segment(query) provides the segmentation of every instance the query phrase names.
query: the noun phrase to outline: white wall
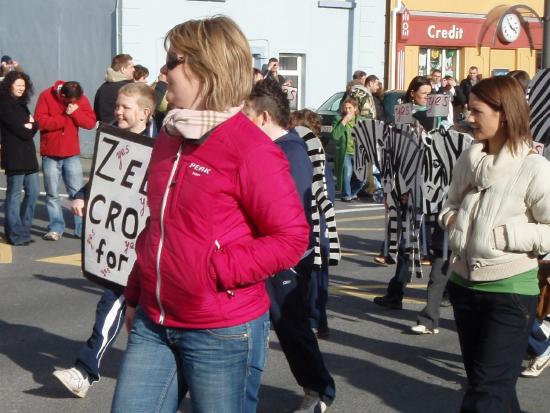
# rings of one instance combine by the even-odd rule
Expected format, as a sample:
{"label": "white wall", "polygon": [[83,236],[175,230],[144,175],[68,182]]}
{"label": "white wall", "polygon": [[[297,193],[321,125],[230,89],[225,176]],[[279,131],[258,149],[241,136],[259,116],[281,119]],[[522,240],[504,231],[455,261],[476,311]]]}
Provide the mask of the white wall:
{"label": "white wall", "polygon": [[[153,2],[149,0],[122,0],[121,52],[132,54],[136,62],[149,68],[152,80],[164,62],[165,56],[163,41],[165,33],[175,25],[189,19],[221,14],[228,15],[237,22],[249,40],[253,51],[265,50],[265,59],[284,53],[298,53],[306,55],[306,85],[305,89],[306,107],[315,108],[336,91],[342,90],[354,69],[361,68],[381,76],[383,69],[384,10],[379,14],[380,4],[386,3],[379,0],[357,0],[358,6],[355,10],[340,8],[321,8],[315,0],[228,0],[224,2],[202,1],[165,0],[161,2]],[[353,24],[355,13],[361,11],[362,20],[359,25]],[[370,33],[371,27],[383,35],[380,39]],[[371,43],[375,40],[381,44],[376,46]]]}

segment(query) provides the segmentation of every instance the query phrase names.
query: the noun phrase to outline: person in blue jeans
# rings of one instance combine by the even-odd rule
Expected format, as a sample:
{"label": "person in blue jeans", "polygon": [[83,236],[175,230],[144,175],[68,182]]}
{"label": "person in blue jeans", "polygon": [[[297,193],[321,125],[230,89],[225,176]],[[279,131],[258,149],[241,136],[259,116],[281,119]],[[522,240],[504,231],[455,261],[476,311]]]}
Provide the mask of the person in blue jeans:
{"label": "person in blue jeans", "polygon": [[[27,245],[32,241],[30,231],[36,202],[39,194],[38,171],[38,164],[33,137],[37,130],[37,125],[29,111],[27,104],[32,94],[32,84],[29,77],[22,72],[12,71],[7,74],[0,86],[0,138],[1,164],[7,176],[7,187],[5,203],[4,233],[7,242],[13,245]],[[23,189],[25,193],[24,197],[20,196]]]}
{"label": "person in blue jeans", "polygon": [[[122,328],[126,306],[125,298],[123,294],[124,287],[112,284],[110,288],[106,289],[97,303],[95,321],[91,335],[81,349],[74,366],[70,368],[57,370],[52,374],[70,391],[78,397],[85,397],[91,385],[100,379],[100,366],[103,356],[111,347]],[[153,138],[155,137],[154,122],[150,122],[155,105],[153,91],[148,85],[139,83],[129,83],[119,90],[114,112],[117,127],[124,130]],[[84,200],[87,189],[87,185],[75,194],[71,207],[75,216],[82,217],[84,210]]]}
{"label": "person in blue jeans", "polygon": [[[96,117],[94,112],[79,83],[75,81],[64,82],[60,80],[40,94],[36,107],[35,114],[40,130],[40,153],[42,157],[42,168],[44,176],[44,185],[46,193],[46,204],[49,220],[47,232],[42,239],[56,241],[62,237],[65,227],[60,195],[60,182],[63,178],[69,197],[73,198],[83,185],[83,175],[80,159],[79,128],[91,129],[95,127]],[[80,238],[82,221],[80,216],[74,216],[74,235]]]}

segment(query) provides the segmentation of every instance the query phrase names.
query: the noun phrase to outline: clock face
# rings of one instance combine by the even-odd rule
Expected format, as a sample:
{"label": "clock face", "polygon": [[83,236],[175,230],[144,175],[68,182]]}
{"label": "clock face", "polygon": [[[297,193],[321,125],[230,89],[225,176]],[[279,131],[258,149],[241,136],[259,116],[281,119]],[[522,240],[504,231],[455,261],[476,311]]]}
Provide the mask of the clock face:
{"label": "clock face", "polygon": [[518,39],[521,31],[521,24],[519,18],[516,14],[510,13],[512,14],[506,14],[503,18],[499,30],[499,37],[503,42],[510,43]]}

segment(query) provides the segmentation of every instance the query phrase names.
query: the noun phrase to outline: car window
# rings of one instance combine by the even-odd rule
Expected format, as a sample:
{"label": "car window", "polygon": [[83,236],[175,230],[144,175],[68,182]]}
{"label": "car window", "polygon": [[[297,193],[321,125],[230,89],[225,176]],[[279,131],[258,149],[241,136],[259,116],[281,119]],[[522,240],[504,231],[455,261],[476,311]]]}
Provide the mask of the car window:
{"label": "car window", "polygon": [[338,92],[333,95],[319,107],[317,111],[325,111],[338,112],[340,104],[340,102],[344,94],[344,92]]}

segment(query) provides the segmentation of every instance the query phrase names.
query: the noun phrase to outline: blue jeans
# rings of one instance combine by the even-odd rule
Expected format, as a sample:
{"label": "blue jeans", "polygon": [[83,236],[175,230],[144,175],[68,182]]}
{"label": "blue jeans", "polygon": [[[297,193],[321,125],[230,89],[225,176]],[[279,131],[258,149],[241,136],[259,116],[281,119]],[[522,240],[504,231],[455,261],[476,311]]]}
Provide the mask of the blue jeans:
{"label": "blue jeans", "polygon": [[251,413],[256,412],[261,376],[267,359],[269,330],[269,316],[267,312],[256,319],[240,325],[226,328],[196,330],[164,327],[153,322],[138,308],[129,338],[127,348],[117,383],[112,405],[112,412],[144,412],[176,412],[180,403],[188,390],[190,394],[193,413]]}
{"label": "blue jeans", "polygon": [[309,284],[308,299],[309,320],[311,328],[322,329],[328,328],[326,308],[328,300],[329,275],[328,262],[329,249],[328,246],[321,244],[321,248],[322,264],[320,268],[315,268],[312,270]]}
{"label": "blue jeans", "polygon": [[350,155],[346,154],[344,158],[343,171],[342,194],[342,198],[350,199],[356,197],[358,193],[364,185],[365,183],[360,181],[354,176],[353,171],[354,155]]}
{"label": "blue jeans", "polygon": [[[15,245],[20,245],[31,240],[30,230],[34,213],[35,206],[39,195],[39,187],[38,172],[29,174],[7,175],[7,189],[5,203],[5,220],[4,231],[8,242]],[[22,199],[21,192],[24,188],[25,194]]]}
{"label": "blue jeans", "polygon": [[[44,177],[44,183],[46,194],[46,206],[49,218],[48,232],[52,231],[63,234],[65,226],[59,193],[61,176],[62,177],[69,196],[72,198],[83,187],[83,177],[82,168],[79,155],[64,158],[44,156],[42,159],[42,166]],[[75,236],[80,237],[82,228],[82,218],[74,215],[74,232]]]}

